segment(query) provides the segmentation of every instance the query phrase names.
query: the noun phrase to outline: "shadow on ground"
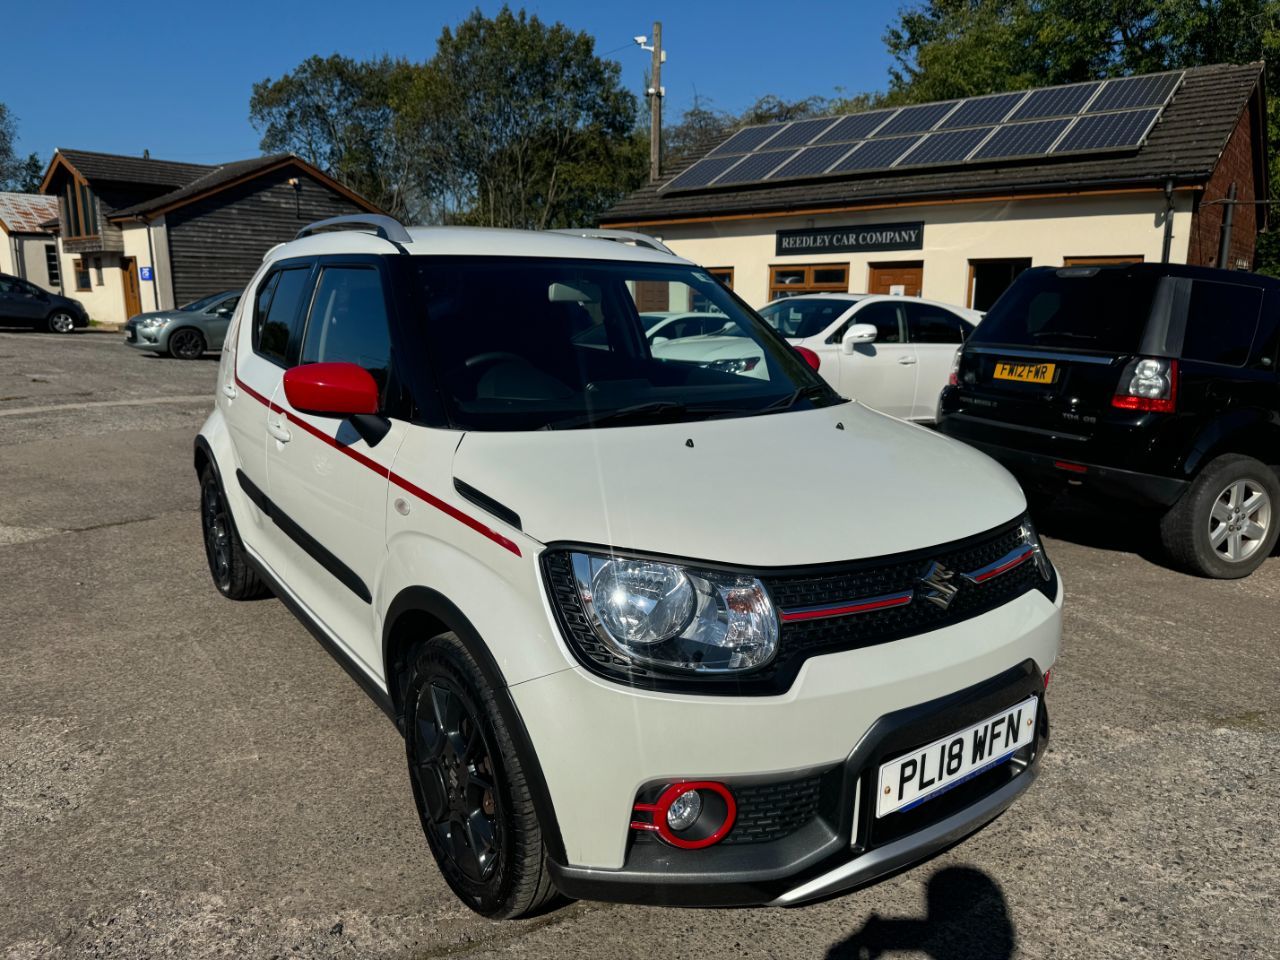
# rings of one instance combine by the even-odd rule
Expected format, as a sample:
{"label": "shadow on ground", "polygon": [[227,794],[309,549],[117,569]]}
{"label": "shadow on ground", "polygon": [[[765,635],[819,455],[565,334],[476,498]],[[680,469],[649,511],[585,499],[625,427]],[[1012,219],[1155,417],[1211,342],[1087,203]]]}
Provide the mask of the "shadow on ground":
{"label": "shadow on ground", "polygon": [[933,960],[1009,960],[1014,953],[1015,934],[1004,896],[998,884],[986,873],[973,867],[952,867],[938,871],[928,882],[926,915],[918,918],[886,918],[873,914],[861,928],[828,952],[827,960],[873,960],[902,951],[919,951]]}

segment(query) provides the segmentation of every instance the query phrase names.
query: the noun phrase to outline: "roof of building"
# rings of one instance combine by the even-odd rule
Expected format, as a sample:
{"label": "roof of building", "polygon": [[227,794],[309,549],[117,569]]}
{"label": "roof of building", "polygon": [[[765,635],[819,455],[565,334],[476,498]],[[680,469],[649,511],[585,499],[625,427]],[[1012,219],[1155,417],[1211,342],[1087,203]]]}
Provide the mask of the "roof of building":
{"label": "roof of building", "polygon": [[[601,216],[602,224],[643,224],[728,215],[787,211],[922,198],[1019,194],[1048,190],[1085,190],[1117,185],[1159,184],[1171,178],[1177,183],[1202,182],[1212,173],[1241,114],[1261,83],[1262,63],[1192,67],[1141,148],[1131,152],[1061,160],[975,164],[938,169],[904,168],[868,175],[781,184],[666,192],[664,185],[705,155],[699,154],[672,168],[662,180],[641,187]],[[1255,142],[1255,151],[1266,146]]]}
{"label": "roof of building", "polygon": [[10,233],[44,233],[49,232],[45,225],[51,217],[56,223],[58,212],[57,198],[36,194],[0,192],[0,227]]}
{"label": "roof of building", "polygon": [[[192,164],[88,151],[58,148],[45,174],[42,189],[47,189],[56,169],[65,166],[91,184],[100,182],[151,188],[172,188],[142,201],[117,209],[107,208],[108,220],[117,221],[156,214],[172,209],[283,165],[296,165],[313,177],[373,212],[378,209],[367,200],[294,154],[286,153],[269,155],[219,164]],[[56,202],[52,213],[57,213]]]}

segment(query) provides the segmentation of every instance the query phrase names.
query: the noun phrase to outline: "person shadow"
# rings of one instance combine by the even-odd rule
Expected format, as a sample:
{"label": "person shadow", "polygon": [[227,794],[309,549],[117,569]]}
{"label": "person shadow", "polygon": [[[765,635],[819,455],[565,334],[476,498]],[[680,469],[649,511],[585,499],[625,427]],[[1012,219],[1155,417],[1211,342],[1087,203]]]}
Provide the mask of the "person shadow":
{"label": "person shadow", "polygon": [[970,867],[948,867],[937,872],[929,880],[926,893],[927,909],[924,918],[885,918],[873,913],[860,929],[828,951],[827,960],[874,960],[899,951],[916,951],[936,960],[1011,960],[1015,944],[1015,933],[1004,896],[998,884],[983,871]]}

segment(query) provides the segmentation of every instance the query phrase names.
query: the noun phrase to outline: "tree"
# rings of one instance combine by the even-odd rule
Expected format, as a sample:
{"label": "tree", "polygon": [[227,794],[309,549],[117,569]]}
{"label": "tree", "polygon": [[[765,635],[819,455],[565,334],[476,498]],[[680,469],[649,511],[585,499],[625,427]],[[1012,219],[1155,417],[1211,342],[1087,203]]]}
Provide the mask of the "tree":
{"label": "tree", "polygon": [[643,168],[635,137],[636,101],[621,85],[619,64],[596,57],[592,37],[503,6],[492,19],[477,10],[454,30],[445,28],[417,88],[416,109],[422,134],[417,138],[429,157],[433,192],[450,218],[478,224],[542,229],[579,224],[643,181]]}
{"label": "tree", "polygon": [[17,126],[16,119],[4,103],[0,103],[0,191],[33,193],[38,191],[43,176],[43,166],[38,155],[34,152],[23,158],[17,155],[14,145],[17,135]]}
{"label": "tree", "polygon": [[336,54],[325,59],[314,55],[278,80],[265,79],[254,85],[250,102],[250,121],[263,134],[259,145],[265,153],[292,152],[356,190],[393,215],[406,216],[414,205],[413,191],[414,171],[413,147],[404,137],[404,126],[396,104],[397,92],[410,86],[417,68],[405,61],[384,57],[362,63]]}

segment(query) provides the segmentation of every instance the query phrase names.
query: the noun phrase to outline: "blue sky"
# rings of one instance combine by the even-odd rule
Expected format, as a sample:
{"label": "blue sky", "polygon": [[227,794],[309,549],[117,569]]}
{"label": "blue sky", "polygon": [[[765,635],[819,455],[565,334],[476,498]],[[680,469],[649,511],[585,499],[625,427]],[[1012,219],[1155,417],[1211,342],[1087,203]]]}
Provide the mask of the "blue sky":
{"label": "blue sky", "polygon": [[[433,0],[352,3],[348,0],[313,0],[283,4],[271,1],[224,0],[196,5],[182,0],[142,0],[123,6],[65,0],[54,7],[33,3],[5,4],[5,56],[0,62],[0,98],[18,118],[19,152],[37,152],[46,162],[56,146],[140,155],[145,147],[156,158],[212,163],[257,155],[258,135],[246,119],[252,83],[281,75],[312,54],[364,57],[385,53],[420,60],[430,57],[442,26],[458,23],[476,6],[491,15],[501,3],[443,3]],[[559,21],[596,37],[597,51],[621,62],[626,86],[640,94],[648,58],[630,39],[650,32],[653,20],[662,20],[668,60],[664,68],[665,116],[670,119],[690,104],[696,91],[722,109],[739,110],[767,92],[790,98],[884,88],[889,64],[881,38],[904,0],[845,0],[841,2],[690,0],[639,5],[580,0],[526,3],[524,7],[547,21]]]}

